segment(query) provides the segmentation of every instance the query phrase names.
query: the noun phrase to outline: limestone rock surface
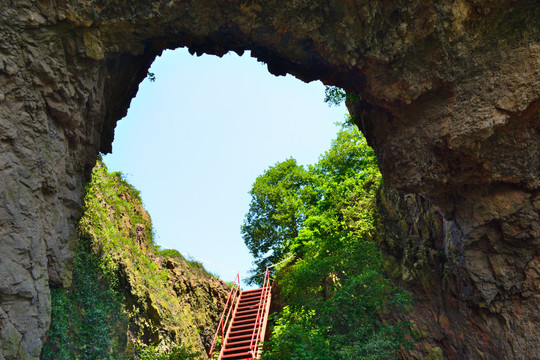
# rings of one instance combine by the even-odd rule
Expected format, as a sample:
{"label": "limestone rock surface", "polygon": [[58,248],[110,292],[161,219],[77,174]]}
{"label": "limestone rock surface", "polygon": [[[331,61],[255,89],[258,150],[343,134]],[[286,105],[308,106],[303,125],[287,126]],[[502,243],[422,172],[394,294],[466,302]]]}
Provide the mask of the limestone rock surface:
{"label": "limestone rock surface", "polygon": [[[444,224],[450,224],[456,259],[456,291],[442,290],[418,295],[445,300],[440,307],[447,309],[462,296],[468,311],[446,312],[429,332],[455,332],[452,342],[439,340],[445,358],[466,359],[470,358],[502,359],[539,358],[538,325],[540,225],[540,7],[536,0],[461,0],[423,1],[347,0],[270,2],[255,0],[169,0],[104,1],[100,0],[3,0],[0,9],[0,359],[38,359],[50,321],[49,284],[69,286],[75,238],[75,224],[80,215],[84,187],[99,151],[110,152],[116,121],[123,117],[152,60],[165,49],[186,46],[195,54],[251,51],[252,56],[268,64],[268,70],[275,75],[290,73],[305,81],[320,79],[327,84],[340,86],[359,97],[348,106],[377,154],[385,182],[400,191],[419,194],[439,210]],[[483,316],[485,327],[474,326],[463,333],[457,333],[473,314]],[[468,348],[464,354],[451,348]]]}

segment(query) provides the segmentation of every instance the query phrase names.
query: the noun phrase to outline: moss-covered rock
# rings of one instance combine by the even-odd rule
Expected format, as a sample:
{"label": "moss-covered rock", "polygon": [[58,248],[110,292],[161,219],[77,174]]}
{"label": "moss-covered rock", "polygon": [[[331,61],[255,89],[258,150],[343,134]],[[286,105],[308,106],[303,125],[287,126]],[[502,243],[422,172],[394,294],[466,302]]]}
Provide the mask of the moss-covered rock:
{"label": "moss-covered rock", "polygon": [[438,347],[436,347],[432,349],[426,357],[425,360],[442,360],[444,359],[443,354],[443,350]]}
{"label": "moss-covered rock", "polygon": [[204,270],[201,264],[185,260],[176,250],[161,250],[153,241],[153,234],[150,216],[143,207],[139,192],[124,180],[120,173],[109,173],[102,162],[98,161],[87,187],[85,210],[78,227],[79,242],[71,288],[56,288],[52,290],[53,314],[50,336],[42,355],[42,359],[117,359],[130,358],[136,354],[139,348],[150,345],[162,352],[167,352],[180,346],[200,353],[201,359],[209,348],[228,290],[227,285]]}

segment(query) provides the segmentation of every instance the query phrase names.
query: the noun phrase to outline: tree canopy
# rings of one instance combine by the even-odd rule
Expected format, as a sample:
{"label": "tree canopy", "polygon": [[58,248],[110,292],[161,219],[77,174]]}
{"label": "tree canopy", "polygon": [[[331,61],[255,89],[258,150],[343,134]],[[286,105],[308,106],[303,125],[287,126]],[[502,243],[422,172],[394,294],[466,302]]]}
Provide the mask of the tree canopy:
{"label": "tree canopy", "polygon": [[333,141],[330,149],[320,157],[317,164],[305,167],[297,164],[296,159],[290,158],[271,167],[258,177],[249,193],[252,197],[249,210],[245,217],[241,230],[243,238],[248,248],[255,258],[254,274],[263,272],[268,265],[277,263],[290,248],[304,227],[308,218],[317,214],[325,204],[330,205],[339,184],[351,183],[352,179],[361,180],[378,173],[374,152],[367,144],[360,132],[351,126],[345,125]]}
{"label": "tree canopy", "polygon": [[257,178],[250,192],[252,198],[249,210],[245,217],[241,230],[245,243],[255,258],[256,267],[253,271],[254,274],[264,272],[265,268],[281,259],[284,253],[289,246],[290,241],[297,237],[310,210],[317,203],[317,194],[315,187],[313,174],[297,164],[296,160],[290,158],[269,168],[265,173]]}
{"label": "tree canopy", "polygon": [[256,259],[255,273],[260,272],[267,266],[288,258],[293,259],[277,267],[276,280],[287,305],[277,317],[270,342],[266,344],[263,359],[394,359],[401,345],[407,345],[405,338],[406,323],[381,320],[390,312],[407,310],[408,297],[385,277],[381,255],[374,240],[377,194],[382,181],[373,151],[359,131],[350,125],[344,125],[327,152],[322,155],[316,164],[305,167],[297,164],[294,159],[288,159],[271,167],[257,179],[251,191],[252,201],[242,229],[245,242]]}

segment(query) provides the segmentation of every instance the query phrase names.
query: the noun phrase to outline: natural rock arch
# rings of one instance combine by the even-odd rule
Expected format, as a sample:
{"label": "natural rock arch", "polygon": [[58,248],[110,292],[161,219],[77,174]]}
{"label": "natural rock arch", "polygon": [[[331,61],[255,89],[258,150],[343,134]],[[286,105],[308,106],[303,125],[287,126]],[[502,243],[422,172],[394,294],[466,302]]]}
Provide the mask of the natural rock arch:
{"label": "natural rock arch", "polygon": [[49,285],[70,284],[69,265],[75,240],[75,224],[80,212],[85,181],[99,151],[109,152],[116,121],[123,116],[155,56],[165,49],[188,46],[192,52],[218,54],[249,49],[255,58],[267,63],[270,72],[277,75],[290,73],[305,81],[319,79],[328,84],[340,86],[360,98],[348,105],[358,124],[376,150],[386,183],[400,190],[424,194],[420,202],[435,204],[447,230],[439,245],[450,261],[439,293],[421,293],[419,301],[436,303],[434,317],[425,324],[436,327],[432,339],[451,358],[535,358],[540,352],[538,319],[540,276],[540,11],[536,1],[383,1],[343,0],[270,2],[255,0],[142,1],[66,0],[4,0],[0,5],[0,226],[1,243],[0,282],[0,358],[38,358],[50,321]]}

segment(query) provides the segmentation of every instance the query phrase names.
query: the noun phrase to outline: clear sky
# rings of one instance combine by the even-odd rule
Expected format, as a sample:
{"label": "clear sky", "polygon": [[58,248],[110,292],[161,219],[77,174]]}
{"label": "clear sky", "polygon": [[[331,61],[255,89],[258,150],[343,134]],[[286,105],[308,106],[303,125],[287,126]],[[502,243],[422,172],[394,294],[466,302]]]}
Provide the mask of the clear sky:
{"label": "clear sky", "polygon": [[150,70],[156,77],[155,82],[143,81],[126,117],[118,122],[113,143],[113,153],[103,157],[110,171],[121,171],[134,186],[141,191],[143,201],[152,218],[158,244],[204,261],[205,268],[227,281],[233,281],[237,270],[244,278],[252,265],[252,258],[241,237],[240,228],[250,203],[249,191],[257,176],[270,166],[292,156],[301,164],[315,163],[321,153],[328,149],[337,129],[335,122],[343,120],[346,111],[345,107],[330,107],[324,103],[324,86],[319,82],[305,83],[291,76],[275,77],[268,72],[265,64],[259,63],[247,53],[240,57],[233,53],[220,57],[205,55],[200,57],[192,56],[184,48],[173,51],[167,51],[155,61]]}

